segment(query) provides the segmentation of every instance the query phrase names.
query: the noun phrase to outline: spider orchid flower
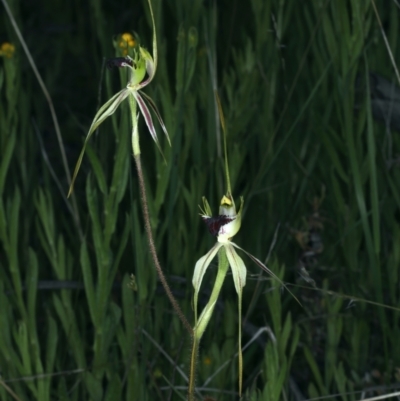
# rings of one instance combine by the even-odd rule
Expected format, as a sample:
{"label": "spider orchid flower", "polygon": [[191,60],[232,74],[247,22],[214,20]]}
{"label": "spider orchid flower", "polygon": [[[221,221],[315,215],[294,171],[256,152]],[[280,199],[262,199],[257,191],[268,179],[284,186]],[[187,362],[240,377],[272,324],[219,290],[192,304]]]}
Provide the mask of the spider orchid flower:
{"label": "spider orchid flower", "polygon": [[[136,110],[136,105],[139,105],[140,112],[143,116],[150,133],[160,151],[161,150],[152,117],[149,108],[151,108],[158,120],[170,144],[169,136],[166,127],[156,106],[153,100],[141,90],[153,80],[156,71],[157,63],[157,50],[155,30],[153,21],[154,36],[153,39],[153,47],[154,59],[148,51],[135,42],[133,38],[129,41],[130,51],[133,56],[118,57],[109,59],[106,64],[109,69],[116,67],[123,68],[128,68],[130,71],[130,77],[126,87],[110,98],[98,111],[95,116],[91,125],[76,165],[68,195],[72,193],[74,183],[80,167],[88,140],[95,131],[107,118],[113,114],[124,100],[128,98],[130,107],[133,127],[132,134],[132,140],[133,152],[135,156],[140,154],[137,125],[138,121],[138,116]],[[129,34],[125,34],[121,36],[126,40]]]}
{"label": "spider orchid flower", "polygon": [[[211,209],[206,199],[203,196],[203,208],[201,208],[201,216],[207,225],[211,234],[217,237],[217,242],[207,253],[198,260],[195,266],[192,282],[194,287],[194,305],[195,319],[194,336],[197,347],[211,317],[229,265],[231,269],[235,287],[238,297],[238,322],[239,326],[238,341],[239,377],[239,395],[242,391],[242,383],[243,361],[241,347],[241,319],[242,297],[243,288],[246,282],[246,267],[242,259],[235,250],[238,249],[242,251],[263,270],[276,279],[286,288],[283,282],[269,269],[258,259],[237,245],[232,240],[239,230],[241,225],[241,216],[244,202],[242,196],[240,206],[238,213],[231,194],[229,192],[222,198],[218,217],[212,217]],[[209,300],[198,319],[197,314],[198,295],[205,272],[217,253],[219,257],[219,266],[216,280]]]}
{"label": "spider orchid flower", "polygon": [[203,207],[200,215],[207,225],[211,234],[217,237],[217,243],[203,256],[198,260],[195,266],[192,282],[195,290],[194,297],[194,301],[195,321],[197,322],[197,306],[199,290],[205,273],[208,267],[221,248],[224,247],[232,272],[235,288],[238,295],[241,299],[242,290],[246,282],[246,267],[241,257],[237,254],[236,249],[243,251],[247,256],[263,270],[273,277],[286,287],[282,281],[266,266],[258,259],[230,240],[239,231],[241,224],[241,215],[244,202],[243,197],[239,198],[241,202],[238,214],[232,197],[229,193],[222,198],[218,217],[212,217],[212,213],[206,198],[203,197]]}
{"label": "spider orchid flower", "polygon": [[205,273],[208,267],[221,248],[224,247],[231,268],[236,291],[240,297],[246,281],[246,268],[244,262],[236,252],[235,247],[240,248],[230,240],[239,231],[241,224],[241,216],[243,205],[243,198],[241,198],[241,204],[238,214],[233,200],[230,194],[222,197],[218,217],[212,217],[211,210],[207,200],[203,196],[203,207],[201,210],[201,216],[207,225],[209,230],[212,235],[217,236],[217,242],[209,251],[206,255],[202,256],[196,263],[192,280],[195,291],[194,296],[194,302],[195,320],[197,324],[197,304],[200,287]]}

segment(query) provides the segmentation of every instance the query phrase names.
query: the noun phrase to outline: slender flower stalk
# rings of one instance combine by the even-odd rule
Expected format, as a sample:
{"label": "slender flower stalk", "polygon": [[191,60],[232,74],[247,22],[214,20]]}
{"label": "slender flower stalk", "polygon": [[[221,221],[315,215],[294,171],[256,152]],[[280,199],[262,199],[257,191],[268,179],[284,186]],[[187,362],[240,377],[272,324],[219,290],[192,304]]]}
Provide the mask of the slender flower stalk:
{"label": "slender flower stalk", "polygon": [[124,57],[118,57],[107,60],[107,65],[110,69],[116,67],[129,68],[130,76],[127,86],[109,99],[97,112],[90,127],[81,152],[76,165],[68,195],[70,196],[83,158],[86,146],[91,136],[95,131],[107,118],[113,114],[124,100],[128,99],[132,123],[132,129],[131,142],[138,175],[145,229],[148,240],[151,255],[161,282],[175,310],[188,332],[192,335],[193,331],[172,293],[165,277],[158,259],[152,232],[148,208],[146,191],[141,163],[138,124],[139,114],[137,110],[137,105],[145,121],[148,129],[159,150],[162,154],[149,106],[156,116],[170,144],[169,135],[159,112],[153,100],[141,90],[153,80],[156,71],[158,59],[156,32],[151,0],[148,0],[153,28],[153,56],[137,43],[130,34],[122,34],[122,41],[118,44],[120,48],[122,43]]}
{"label": "slender flower stalk", "polygon": [[139,182],[139,187],[141,195],[142,205],[146,234],[147,234],[150,251],[154,263],[160,280],[169,299],[175,311],[188,332],[192,337],[193,333],[193,329],[183,313],[179,305],[174,297],[163,272],[158,258],[150,222],[150,218],[147,203],[147,199],[144,180],[143,175],[141,164],[141,160],[140,155],[135,155],[134,157],[138,174]]}

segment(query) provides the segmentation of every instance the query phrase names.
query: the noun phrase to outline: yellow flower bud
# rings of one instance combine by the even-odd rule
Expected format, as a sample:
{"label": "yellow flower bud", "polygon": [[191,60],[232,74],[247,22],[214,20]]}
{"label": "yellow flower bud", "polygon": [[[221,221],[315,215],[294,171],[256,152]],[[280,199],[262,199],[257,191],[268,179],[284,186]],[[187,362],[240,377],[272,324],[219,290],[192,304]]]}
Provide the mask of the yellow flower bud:
{"label": "yellow flower bud", "polygon": [[10,59],[13,55],[15,51],[15,47],[13,44],[6,42],[4,42],[0,47],[0,56],[3,56]]}

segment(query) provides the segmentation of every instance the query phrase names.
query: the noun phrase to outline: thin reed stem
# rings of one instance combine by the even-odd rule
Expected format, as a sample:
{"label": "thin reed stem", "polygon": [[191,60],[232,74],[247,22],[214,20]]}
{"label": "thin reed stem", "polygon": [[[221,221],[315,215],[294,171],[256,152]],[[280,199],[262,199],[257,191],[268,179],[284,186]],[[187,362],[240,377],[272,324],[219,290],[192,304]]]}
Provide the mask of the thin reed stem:
{"label": "thin reed stem", "polygon": [[17,401],[21,401],[21,400],[9,386],[0,378],[0,385],[4,387],[7,392],[11,395],[13,399]]}

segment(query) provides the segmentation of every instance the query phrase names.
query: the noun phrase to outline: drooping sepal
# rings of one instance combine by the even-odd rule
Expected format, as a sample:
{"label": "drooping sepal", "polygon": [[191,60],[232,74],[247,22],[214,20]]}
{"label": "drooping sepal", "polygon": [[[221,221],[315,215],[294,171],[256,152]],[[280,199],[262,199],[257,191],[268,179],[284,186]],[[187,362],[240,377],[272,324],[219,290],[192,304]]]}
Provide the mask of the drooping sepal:
{"label": "drooping sepal", "polygon": [[195,322],[197,322],[197,306],[198,296],[202,281],[205,273],[209,265],[216,255],[218,251],[223,245],[217,242],[207,253],[207,254],[201,257],[196,263],[193,275],[192,282],[195,291],[194,296],[194,302]]}

